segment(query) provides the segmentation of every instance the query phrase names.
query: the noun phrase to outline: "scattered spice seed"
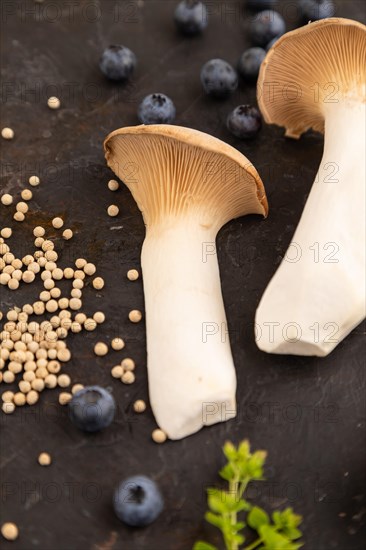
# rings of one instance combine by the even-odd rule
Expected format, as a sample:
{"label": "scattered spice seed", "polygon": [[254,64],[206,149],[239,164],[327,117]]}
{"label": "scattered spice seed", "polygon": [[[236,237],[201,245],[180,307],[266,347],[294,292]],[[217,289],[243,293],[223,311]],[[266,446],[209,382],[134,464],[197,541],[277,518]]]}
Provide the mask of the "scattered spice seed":
{"label": "scattered spice seed", "polygon": [[81,324],[84,324],[86,322],[87,318],[85,314],[83,313],[79,313],[75,315],[75,321]]}
{"label": "scattered spice seed", "polygon": [[45,240],[42,245],[42,249],[45,253],[46,252],[50,250],[54,250],[54,244],[53,242],[49,240]]}
{"label": "scattered spice seed", "polygon": [[152,437],[153,441],[160,444],[165,442],[167,440],[167,436],[163,430],[159,429],[155,429],[152,433]]}
{"label": "scattered spice seed", "polygon": [[54,217],[52,221],[52,225],[55,229],[59,229],[64,225],[64,221],[59,217]]}
{"label": "scattered spice seed", "polygon": [[26,397],[23,393],[19,392],[16,392],[14,396],[13,403],[17,406],[21,406],[25,405],[26,401]]}
{"label": "scattered spice seed", "polygon": [[15,404],[12,402],[7,402],[2,404],[2,411],[6,414],[12,414],[15,410]]}
{"label": "scattered spice seed", "polygon": [[72,394],[67,392],[61,392],[59,396],[59,404],[62,405],[66,405],[72,398]]}
{"label": "scattered spice seed", "polygon": [[72,298],[79,298],[79,300],[82,296],[82,294],[81,290],[73,288],[70,293]]}
{"label": "scattered spice seed", "polygon": [[141,311],[137,310],[131,310],[129,314],[129,320],[134,323],[136,323],[140,322],[142,318],[142,314]]}
{"label": "scattered spice seed", "polygon": [[24,202],[19,202],[16,204],[16,208],[17,212],[23,213],[23,214],[27,213],[29,209],[28,205]]}
{"label": "scattered spice seed", "polygon": [[[122,375],[124,374],[124,370],[122,366],[120,365],[116,365],[111,369],[111,373],[112,377],[117,379],[121,379]],[[9,401],[12,401],[13,396],[11,396],[10,398],[9,396]],[[13,393],[11,392],[5,392],[11,394]]]}
{"label": "scattered spice seed", "polygon": [[4,139],[9,140],[13,139],[14,137],[14,132],[11,128],[7,127],[5,127],[1,130],[1,134]]}
{"label": "scattered spice seed", "polygon": [[118,338],[114,338],[111,342],[111,346],[113,350],[117,351],[121,350],[125,347],[125,343],[123,340],[123,339],[116,337]]}
{"label": "scattered spice seed", "polygon": [[59,386],[63,388],[70,386],[71,382],[71,380],[69,376],[65,374],[62,374],[58,376],[57,381]]}
{"label": "scattered spice seed", "polygon": [[119,188],[119,184],[116,180],[112,179],[108,181],[108,189],[112,191],[117,191]]}
{"label": "scattered spice seed", "polygon": [[3,402],[5,403],[9,403],[13,401],[14,396],[14,392],[10,391],[5,391],[2,395],[1,397]]}
{"label": "scattered spice seed", "polygon": [[104,322],[105,320],[105,314],[103,312],[97,311],[99,312],[95,312],[94,316],[93,314],[93,319],[96,323],[100,324]]}
{"label": "scattered spice seed", "polygon": [[38,460],[39,464],[42,466],[48,466],[51,464],[52,460],[50,454],[45,452],[43,452],[39,455]]}
{"label": "scattered spice seed", "polygon": [[126,358],[122,360],[121,365],[125,371],[133,371],[135,368],[135,362],[130,358]]}
{"label": "scattered spice seed", "polygon": [[74,271],[73,269],[69,267],[70,268],[65,268],[63,271],[64,278],[68,279],[72,279],[74,276]]}
{"label": "scattered spice seed", "polygon": [[105,283],[102,277],[95,277],[97,278],[93,279],[93,287],[97,290],[99,290],[103,288]]}
{"label": "scattered spice seed", "polygon": [[27,271],[24,272],[22,276],[22,280],[26,283],[32,283],[35,279],[35,273],[32,271],[27,270]]}
{"label": "scattered spice seed", "polygon": [[78,258],[75,262],[75,267],[76,265],[77,269],[83,269],[87,263],[87,261],[86,260],[82,258]]}
{"label": "scattered spice seed", "polygon": [[84,276],[85,278],[85,274],[90,276],[94,275],[96,271],[96,267],[95,265],[91,263],[86,263],[84,267]]}
{"label": "scattered spice seed", "polygon": [[36,187],[34,186],[38,186],[40,184],[40,180],[38,176],[33,175],[33,176],[30,177],[29,180],[28,179],[30,185]]}
{"label": "scattered spice seed", "polygon": [[28,381],[24,380],[23,380],[19,382],[19,388],[21,392],[25,394],[29,392],[32,388],[30,383]]}
{"label": "scattered spice seed", "polygon": [[19,287],[19,281],[13,278],[11,278],[8,283],[8,288],[11,290],[17,290]]}
{"label": "scattered spice seed", "polygon": [[12,541],[17,539],[19,534],[19,532],[18,528],[15,523],[8,522],[3,524],[1,528],[1,532],[3,536],[6,540]]}
{"label": "scattered spice seed", "polygon": [[27,401],[28,405],[33,405],[37,402],[39,398],[39,394],[35,390],[31,390],[28,394],[27,392]]}
{"label": "scattered spice seed", "polygon": [[33,235],[36,237],[43,237],[45,234],[45,230],[44,228],[40,226],[36,226],[33,230]]}
{"label": "scattered spice seed", "polygon": [[84,385],[80,384],[77,384],[73,385],[73,386],[71,391],[73,395],[75,394],[84,388]]}
{"label": "scattered spice seed", "polygon": [[83,271],[79,270],[75,270],[74,272],[74,276],[73,287],[76,288],[81,289],[84,287],[84,283],[83,281],[85,278],[85,274]]}
{"label": "scattered spice seed", "polygon": [[12,234],[12,229],[10,228],[3,228],[0,233],[2,238],[6,239],[10,238]]}
{"label": "scattered spice seed", "polygon": [[12,204],[13,203],[13,199],[12,195],[5,193],[7,194],[2,195],[1,199],[1,203],[6,206],[8,206]]}
{"label": "scattered spice seed", "polygon": [[27,201],[31,200],[33,196],[32,191],[28,189],[24,189],[21,193],[21,197],[22,199]]}
{"label": "scattered spice seed", "polygon": [[127,277],[130,281],[134,281],[138,279],[139,277],[139,272],[135,269],[129,269],[127,273]]}
{"label": "scattered spice seed", "polygon": [[110,205],[107,210],[108,215],[111,217],[115,217],[119,214],[119,210],[118,206],[114,205]]}
{"label": "scattered spice seed", "polygon": [[105,356],[108,352],[108,347],[105,343],[101,342],[97,342],[94,347],[94,351],[97,356]]}
{"label": "scattered spice seed", "polygon": [[57,97],[53,96],[49,98],[48,99],[47,104],[50,109],[59,109],[61,105],[61,103],[59,99]]}
{"label": "scattered spice seed", "polygon": [[131,384],[135,382],[135,376],[133,372],[131,371],[128,371],[124,372],[121,378],[121,381],[125,384]]}
{"label": "scattered spice seed", "polygon": [[140,413],[144,412],[146,409],[146,403],[142,400],[136,400],[133,406],[135,412]]}
{"label": "scattered spice seed", "polygon": [[48,374],[44,380],[45,386],[47,388],[52,389],[56,387],[57,385],[57,377],[53,374]]}
{"label": "scattered spice seed", "polygon": [[63,238],[66,240],[70,240],[73,236],[73,231],[70,229],[65,229],[62,234]]}
{"label": "scattered spice seed", "polygon": [[71,298],[69,301],[69,306],[71,310],[79,310],[82,306],[82,301],[78,298]]}

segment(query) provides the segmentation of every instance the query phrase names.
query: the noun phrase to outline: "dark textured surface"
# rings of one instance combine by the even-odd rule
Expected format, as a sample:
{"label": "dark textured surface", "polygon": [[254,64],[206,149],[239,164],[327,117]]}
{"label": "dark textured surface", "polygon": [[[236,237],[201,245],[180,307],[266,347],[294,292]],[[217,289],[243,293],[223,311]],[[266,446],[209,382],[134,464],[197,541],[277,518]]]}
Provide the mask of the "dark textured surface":
{"label": "dark textured surface", "polygon": [[[255,101],[255,87],[242,85],[230,100],[219,103],[203,97],[199,80],[200,66],[211,57],[222,57],[234,64],[248,43],[240,2],[210,2],[211,21],[204,36],[187,40],[175,32],[172,18],[175,2],[58,1],[37,5],[33,1],[2,1],[1,67],[2,71],[2,126],[11,126],[17,135],[12,142],[2,142],[1,191],[19,194],[30,174],[39,173],[43,184],[35,190],[31,210],[23,224],[12,223],[10,211],[1,206],[1,225],[17,225],[10,245],[22,256],[30,249],[32,227],[60,213],[75,231],[74,240],[60,243],[62,267],[81,255],[96,263],[107,284],[101,293],[88,288],[84,292],[84,309],[91,313],[101,308],[107,315],[107,322],[95,332],[71,337],[73,360],[66,368],[76,382],[111,387],[119,406],[117,421],[103,433],[86,436],[75,430],[57,403],[57,390],[45,390],[37,407],[18,409],[14,415],[1,418],[1,476],[2,488],[1,521],[16,521],[22,534],[15,543],[2,542],[3,549],[102,550],[187,550],[202,536],[220,545],[219,535],[204,522],[205,486],[218,483],[217,472],[222,463],[221,446],[228,437],[235,442],[248,437],[254,448],[268,449],[267,480],[250,493],[268,511],[291,504],[304,518],[305,547],[310,550],[360,550],[365,542],[366,511],[364,473],[365,443],[365,413],[364,326],[360,326],[326,359],[271,356],[260,352],[253,341],[252,328],[255,310],[262,293],[290,241],[321,158],[323,139],[310,133],[297,142],[284,139],[281,129],[265,126],[256,141],[240,142],[228,134],[223,121],[236,104]],[[229,223],[219,234],[218,245],[223,288],[238,379],[238,419],[203,430],[185,440],[158,446],[149,437],[155,425],[150,409],[139,417],[130,412],[134,398],[147,398],[145,333],[143,324],[133,326],[126,317],[130,308],[143,308],[142,282],[129,283],[124,275],[129,267],[139,267],[139,254],[144,235],[142,218],[126,187],[114,194],[105,187],[111,175],[104,162],[101,140],[114,128],[136,124],[137,103],[150,92],[163,92],[173,98],[177,109],[177,123],[206,131],[232,144],[249,157],[259,171],[266,186],[270,208],[268,220],[252,216]],[[112,511],[112,492],[122,478],[140,473],[152,476],[161,487],[166,499],[166,510],[157,522],[145,530],[131,531],[118,522]],[[98,70],[98,57],[106,45],[121,42],[137,54],[138,67],[132,82],[125,87],[106,82]],[[124,355],[136,358],[138,379],[133,386],[124,386],[110,377],[110,368]],[[98,360],[91,351],[94,341],[113,338],[118,333],[127,341],[126,349]],[[14,294],[1,287],[1,310],[36,299],[38,285],[32,285]],[[337,15],[365,20],[363,1],[337,1]],[[282,2],[289,28],[296,26],[294,2]],[[40,451],[51,452],[53,465],[42,469],[36,462]],[[45,104],[49,95],[61,97],[62,109],[51,112]],[[114,201],[120,206],[119,218],[108,218],[105,208]]]}

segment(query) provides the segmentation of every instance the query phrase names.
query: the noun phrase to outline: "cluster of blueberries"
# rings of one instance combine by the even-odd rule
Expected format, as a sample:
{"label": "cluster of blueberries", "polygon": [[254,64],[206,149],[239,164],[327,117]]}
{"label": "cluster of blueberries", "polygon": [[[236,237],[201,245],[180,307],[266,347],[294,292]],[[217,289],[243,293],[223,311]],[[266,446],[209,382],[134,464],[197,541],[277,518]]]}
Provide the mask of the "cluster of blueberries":
{"label": "cluster of blueberries", "polygon": [[[260,66],[267,52],[286,29],[285,22],[282,16],[271,8],[275,7],[277,0],[247,0],[248,8],[256,11],[261,10],[251,22],[250,31],[251,41],[255,46],[244,51],[239,60],[237,69],[239,73],[246,81],[255,82],[258,77]],[[221,99],[226,97],[236,90],[238,83],[238,73],[229,63],[221,59],[210,59],[201,69],[201,81],[204,91],[207,95]],[[107,78],[116,81],[125,81],[130,78],[136,65],[136,55],[128,48],[121,45],[111,45],[104,51],[100,61],[100,69]],[[174,15],[174,19],[178,30],[187,35],[195,35],[203,32],[208,23],[207,9],[204,3],[199,0],[183,0],[177,5]],[[138,118],[142,124],[170,124],[175,120],[176,111],[173,101],[163,93],[153,93],[144,98],[138,108]],[[241,139],[253,138],[261,128],[261,117],[258,109],[249,105],[240,105],[231,112],[227,119],[227,128],[232,134]],[[297,0],[303,21],[314,20],[332,16],[335,10],[332,0]]]}
{"label": "cluster of blueberries", "polygon": [[[137,475],[126,479],[116,488],[113,499],[114,509],[118,518],[128,525],[135,527],[145,526],[153,522],[160,514],[164,505],[163,498],[158,487],[154,481],[144,475]],[[75,393],[68,405],[69,418],[77,428],[88,433],[97,432],[107,428],[113,421],[116,410],[115,400],[110,392],[99,386],[88,386]]]}

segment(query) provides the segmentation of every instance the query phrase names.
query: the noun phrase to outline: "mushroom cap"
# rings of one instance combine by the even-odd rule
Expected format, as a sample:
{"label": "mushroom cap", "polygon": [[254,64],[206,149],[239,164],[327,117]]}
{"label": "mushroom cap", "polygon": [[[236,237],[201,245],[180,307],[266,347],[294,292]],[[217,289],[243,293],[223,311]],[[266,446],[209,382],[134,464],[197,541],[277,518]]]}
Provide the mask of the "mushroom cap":
{"label": "mushroom cap", "polygon": [[118,129],[107,136],[104,145],[107,164],[130,189],[142,213],[147,226],[157,223],[169,215],[175,216],[196,212],[204,224],[220,227],[233,218],[248,214],[258,214],[267,215],[268,207],[264,186],[256,170],[247,158],[234,148],[214,137],[199,131],[179,126],[157,124],[159,125],[143,125]]}
{"label": "mushroom cap", "polygon": [[257,86],[257,96],[260,109],[266,122],[285,127],[287,136],[297,138],[310,128],[324,133],[324,121],[327,105],[347,100],[365,101],[366,61],[366,26],[359,22],[340,18],[329,18],[312,23],[287,33],[277,40],[268,53],[261,66]]}

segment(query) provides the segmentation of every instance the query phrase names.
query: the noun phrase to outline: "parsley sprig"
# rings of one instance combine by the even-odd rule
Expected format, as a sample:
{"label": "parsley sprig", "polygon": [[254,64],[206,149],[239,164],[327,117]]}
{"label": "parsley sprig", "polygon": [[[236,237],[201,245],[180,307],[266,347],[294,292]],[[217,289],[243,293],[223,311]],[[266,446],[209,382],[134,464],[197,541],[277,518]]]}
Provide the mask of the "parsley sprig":
{"label": "parsley sprig", "polygon": [[[228,482],[228,490],[222,490],[215,488],[207,488],[209,510],[205,515],[206,521],[220,529],[227,550],[289,550],[298,550],[303,544],[295,541],[301,538],[302,534],[298,527],[302,521],[302,517],[294,513],[291,508],[273,512],[271,518],[261,507],[253,505],[243,497],[250,482],[264,480],[263,469],[267,453],[261,450],[251,453],[249,441],[245,440],[236,447],[230,442],[224,443],[223,452],[228,462],[220,471],[219,475]],[[247,526],[258,534],[258,538],[248,546],[244,546],[245,538],[243,531]],[[197,541],[192,550],[219,550],[215,546],[203,541]],[[239,521],[237,516],[240,511],[246,513],[245,521]]]}

